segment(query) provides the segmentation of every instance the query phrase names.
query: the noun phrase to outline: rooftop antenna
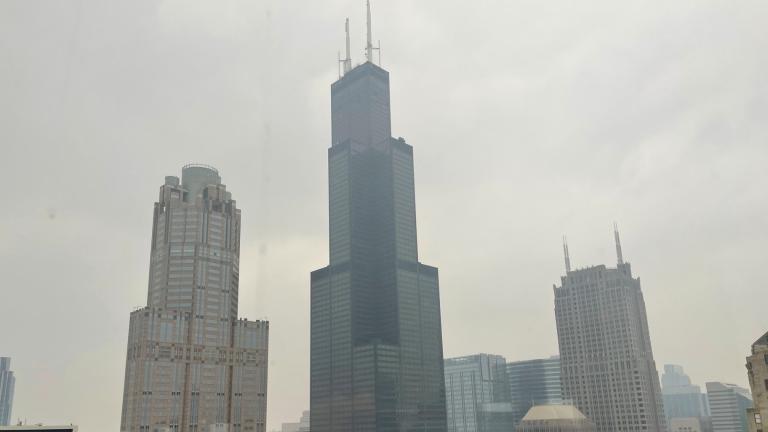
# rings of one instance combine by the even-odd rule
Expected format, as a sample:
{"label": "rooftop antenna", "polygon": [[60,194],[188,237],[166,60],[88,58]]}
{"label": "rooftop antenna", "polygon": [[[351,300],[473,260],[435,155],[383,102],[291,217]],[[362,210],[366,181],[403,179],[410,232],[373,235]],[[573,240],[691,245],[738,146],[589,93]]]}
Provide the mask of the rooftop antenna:
{"label": "rooftop antenna", "polygon": [[617,224],[618,223],[614,222],[614,235],[616,247],[617,259],[619,265],[623,265],[624,263],[619,233],[618,229]]}
{"label": "rooftop antenna", "polygon": [[366,54],[366,60],[369,62],[374,63],[373,54],[373,50],[379,50],[379,47],[374,47],[372,43],[372,32],[371,13],[370,0],[366,0],[367,20],[367,31]]}
{"label": "rooftop antenna", "polygon": [[344,60],[343,67],[344,74],[348,73],[352,69],[351,64],[350,41],[349,18],[346,18],[345,24],[346,40],[346,56]]}
{"label": "rooftop antenna", "polygon": [[567,237],[563,236],[563,247],[565,263],[566,273],[570,273],[571,271],[571,266],[569,252],[567,241]]}
{"label": "rooftop antenna", "polygon": [[350,18],[346,18],[345,24],[346,40],[345,49],[346,47],[346,55],[344,59],[341,58],[339,53],[338,63],[340,68],[339,73],[339,77],[345,75],[352,69],[351,65],[350,42],[349,19]]}

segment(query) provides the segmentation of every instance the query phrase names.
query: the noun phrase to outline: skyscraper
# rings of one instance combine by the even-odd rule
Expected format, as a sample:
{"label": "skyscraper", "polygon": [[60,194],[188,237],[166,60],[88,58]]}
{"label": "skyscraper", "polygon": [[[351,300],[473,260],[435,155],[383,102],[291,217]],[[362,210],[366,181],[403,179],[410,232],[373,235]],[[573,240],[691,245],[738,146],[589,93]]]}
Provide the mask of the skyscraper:
{"label": "skyscraper", "polygon": [[652,352],[644,301],[639,279],[632,276],[630,264],[623,261],[618,231],[615,230],[618,264],[615,269],[601,265],[571,271],[566,245],[566,275],[561,278],[561,287],[554,286],[556,317],[564,397],[573,401],[574,405],[595,423],[599,432],[639,431],[664,432],[666,428],[658,376]]}
{"label": "skyscraper", "polygon": [[734,384],[718,382],[707,382],[706,387],[709,401],[713,432],[747,432],[748,428],[747,417],[747,409],[752,408],[752,403],[751,396],[748,390]]}
{"label": "skyscraper", "polygon": [[372,62],[372,46],[369,30],[367,62],[352,69],[348,53],[344,63],[344,75],[331,86],[332,140],[328,153],[329,173],[329,265],[311,273],[311,384],[310,399],[312,432],[383,431],[445,431],[446,421],[438,269],[419,262],[417,250],[413,150],[404,140],[391,137],[389,73]]}
{"label": "skyscraper", "polygon": [[754,342],[751,348],[751,354],[747,359],[746,363],[752,396],[753,405],[748,411],[747,420],[749,432],[763,432],[765,429],[764,422],[768,422],[768,333],[764,333],[758,340]]}
{"label": "skyscraper", "polygon": [[668,420],[674,419],[693,418],[703,421],[709,414],[708,404],[706,399],[706,395],[702,393],[700,387],[691,383],[690,378],[684,372],[682,366],[668,364],[664,366],[664,372],[661,379],[665,415]]}
{"label": "skyscraper", "polygon": [[121,432],[207,432],[215,430],[229,432],[264,432],[266,417],[268,322],[238,319],[239,266],[241,214],[215,168],[202,165],[186,165],[182,171],[182,180],[173,176],[166,177],[154,207],[147,306],[131,312],[122,413]]}
{"label": "skyscraper", "polygon": [[10,370],[11,359],[8,357],[0,357],[0,426],[5,426],[9,425],[11,421],[15,384],[15,379],[13,371]]}
{"label": "skyscraper", "polygon": [[477,354],[468,356],[448,359],[445,360],[445,373],[448,432],[510,432],[514,425],[509,397],[509,388],[506,372],[506,361],[501,355]]}
{"label": "skyscraper", "polygon": [[560,363],[559,355],[544,359],[534,359],[507,363],[506,367],[510,391],[510,399],[512,407],[514,424],[519,423],[532,406],[539,405],[563,404]]}

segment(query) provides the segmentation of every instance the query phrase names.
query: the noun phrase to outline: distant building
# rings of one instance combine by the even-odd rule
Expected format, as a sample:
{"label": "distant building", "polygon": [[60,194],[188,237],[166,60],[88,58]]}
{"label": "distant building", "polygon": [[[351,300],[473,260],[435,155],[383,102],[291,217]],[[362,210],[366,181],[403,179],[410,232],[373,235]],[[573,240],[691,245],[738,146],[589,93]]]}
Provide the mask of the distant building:
{"label": "distant building", "polygon": [[531,408],[516,427],[515,432],[596,432],[596,425],[575,407],[570,405],[539,405]]}
{"label": "distant building", "polygon": [[549,358],[510,362],[506,366],[507,376],[509,383],[510,399],[514,424],[518,424],[533,405],[563,404],[563,400],[561,380],[560,360],[559,356],[553,356]]}
{"label": "distant building", "polygon": [[299,422],[291,422],[282,424],[281,432],[310,432],[310,411],[306,410],[302,412]]}
{"label": "distant building", "polygon": [[690,378],[684,372],[682,366],[668,364],[664,366],[664,372],[661,379],[664,403],[665,415],[669,418],[707,417],[709,413],[706,395],[702,392],[700,386],[692,384]]}
{"label": "distant building", "polygon": [[0,426],[9,425],[11,421],[13,401],[14,396],[15,380],[14,373],[10,369],[11,358],[7,357],[0,357]]}
{"label": "distant building", "polygon": [[444,363],[446,394],[447,432],[510,432],[514,425],[509,398],[509,388],[505,369],[506,363],[504,357],[490,354],[479,354],[469,356],[447,359]]}
{"label": "distant building", "polygon": [[652,350],[645,305],[639,278],[633,277],[630,264],[623,261],[618,231],[615,230],[618,263],[615,269],[602,265],[571,271],[566,244],[566,275],[561,278],[561,287],[554,286],[555,306],[564,398],[571,400],[576,407],[595,423],[599,432],[615,432],[634,431],[665,432],[667,428],[658,376]]}
{"label": "distant building", "polygon": [[177,176],[167,176],[155,203],[152,229],[147,306],[133,311],[130,316],[121,426],[121,432],[264,432],[266,419],[267,359],[269,323],[265,321],[250,321],[238,318],[241,212],[231,194],[222,183],[218,170],[209,166],[193,164],[183,167],[181,182]]}
{"label": "distant building", "polygon": [[710,409],[713,432],[747,432],[746,410],[752,407],[752,401],[748,390],[733,384],[717,382],[708,382],[706,385]]}
{"label": "distant building", "polygon": [[[664,403],[664,411],[669,423],[673,419],[683,419],[686,421],[676,422],[683,428],[691,427],[692,422],[692,418],[698,419],[699,428],[706,430],[706,425],[708,424],[709,410],[706,394],[702,393],[701,388],[697,385],[693,385],[689,377],[685,374],[682,366],[668,364],[664,366],[664,372],[661,378],[663,399]],[[670,424],[670,431],[674,430]]]}
{"label": "distant building", "polygon": [[768,332],[756,341],[751,347],[752,355],[748,357],[746,365],[748,372],[753,403],[752,407],[748,409],[747,416],[748,432],[762,432],[767,429],[763,425],[768,419]]}

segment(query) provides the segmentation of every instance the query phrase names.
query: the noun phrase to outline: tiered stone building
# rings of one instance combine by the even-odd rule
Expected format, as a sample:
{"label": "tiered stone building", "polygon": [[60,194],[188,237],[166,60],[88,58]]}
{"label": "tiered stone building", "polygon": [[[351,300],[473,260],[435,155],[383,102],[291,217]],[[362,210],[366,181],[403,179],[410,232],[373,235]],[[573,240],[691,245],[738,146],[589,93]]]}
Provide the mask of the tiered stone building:
{"label": "tiered stone building", "polygon": [[238,319],[239,271],[241,212],[222,183],[217,169],[202,165],[186,165],[182,171],[182,178],[167,176],[154,209],[147,306],[131,312],[121,424],[121,432],[264,432],[266,422],[268,322]]}

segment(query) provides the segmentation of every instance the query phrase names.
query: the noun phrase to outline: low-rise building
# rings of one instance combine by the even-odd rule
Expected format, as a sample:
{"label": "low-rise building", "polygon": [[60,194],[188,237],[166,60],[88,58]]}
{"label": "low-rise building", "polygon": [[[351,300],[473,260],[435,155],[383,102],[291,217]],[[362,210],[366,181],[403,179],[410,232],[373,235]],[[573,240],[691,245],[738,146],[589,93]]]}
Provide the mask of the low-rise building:
{"label": "low-rise building", "polygon": [[596,432],[596,425],[590,420],[573,405],[540,405],[532,407],[516,427],[516,432]]}
{"label": "low-rise building", "polygon": [[30,432],[78,432],[78,427],[73,425],[63,426],[44,426],[39,424],[37,425],[28,425],[6,426],[0,426],[0,431]]}

